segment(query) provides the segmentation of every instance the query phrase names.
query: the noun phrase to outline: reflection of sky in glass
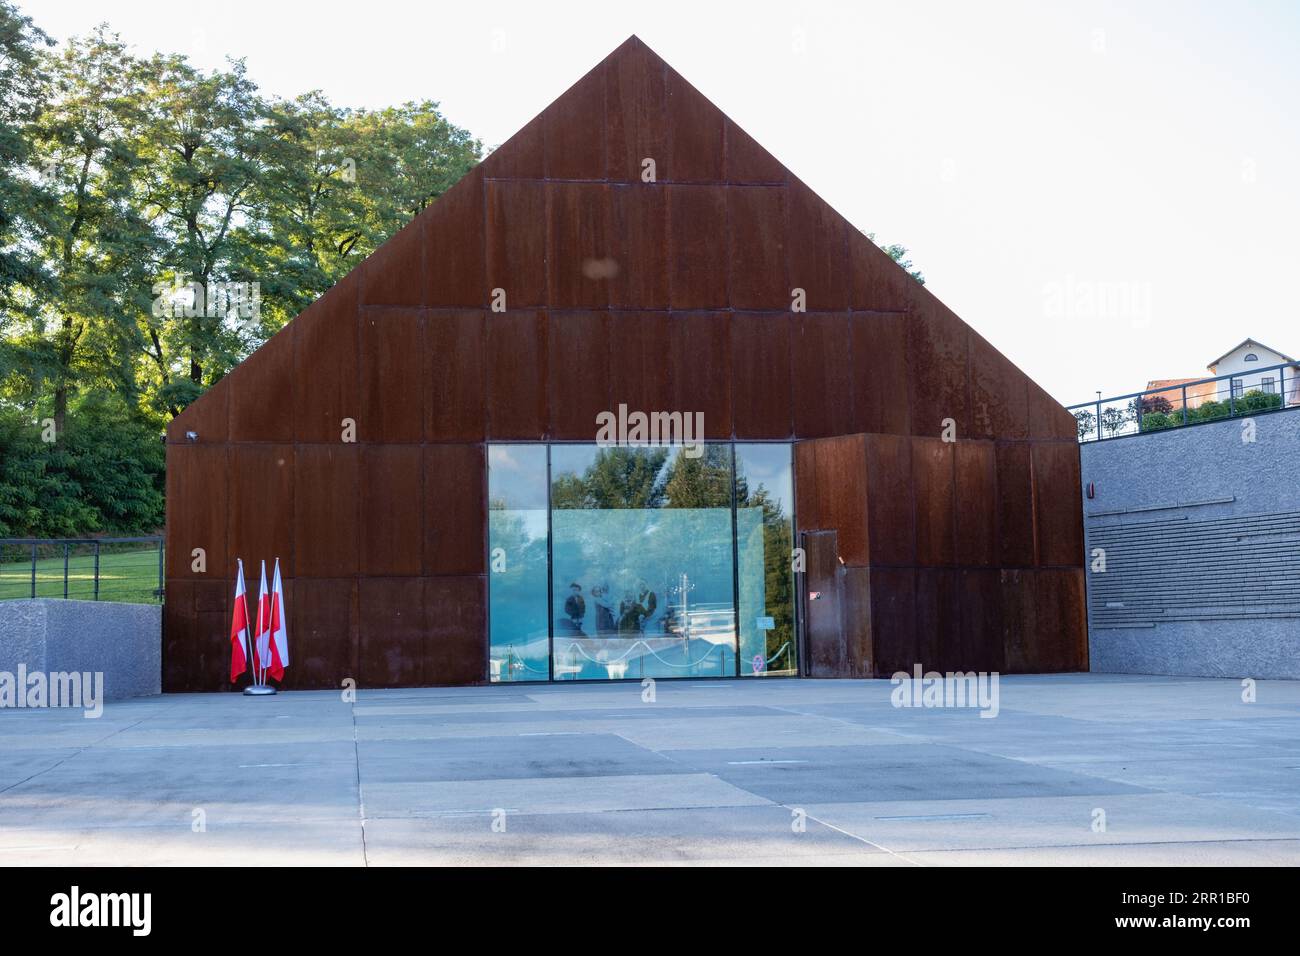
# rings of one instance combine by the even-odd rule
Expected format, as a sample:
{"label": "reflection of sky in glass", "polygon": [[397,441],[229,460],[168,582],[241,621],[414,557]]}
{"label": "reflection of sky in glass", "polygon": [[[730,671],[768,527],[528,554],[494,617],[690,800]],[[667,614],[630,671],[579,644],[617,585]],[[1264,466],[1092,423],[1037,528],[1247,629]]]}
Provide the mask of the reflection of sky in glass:
{"label": "reflection of sky in glass", "polygon": [[[547,505],[546,496],[546,447],[534,445],[491,445],[488,450],[488,464],[490,475],[490,506],[521,510],[545,509]],[[546,533],[543,525],[538,534]]]}
{"label": "reflection of sky in glass", "polygon": [[793,512],[793,494],[791,474],[791,446],[787,444],[736,444],[735,448],[737,476],[746,478],[751,496],[762,485],[773,499],[780,504],[783,514],[789,517]]}

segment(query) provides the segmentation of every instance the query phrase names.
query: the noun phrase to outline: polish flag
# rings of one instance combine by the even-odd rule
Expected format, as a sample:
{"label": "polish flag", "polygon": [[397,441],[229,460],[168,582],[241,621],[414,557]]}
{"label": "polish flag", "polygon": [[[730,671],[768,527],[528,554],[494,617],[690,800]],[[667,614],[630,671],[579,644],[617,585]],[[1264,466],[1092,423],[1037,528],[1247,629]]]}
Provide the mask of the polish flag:
{"label": "polish flag", "polygon": [[239,676],[247,670],[249,640],[245,585],[242,560],[239,560],[235,594],[235,603],[230,634],[231,644],[231,658],[230,679],[233,684]]}
{"label": "polish flag", "polygon": [[261,561],[261,574],[255,632],[255,644],[254,651],[255,665],[258,672],[258,683],[261,683],[261,672],[266,668],[270,661],[269,653],[271,608],[266,575],[265,560]]}
{"label": "polish flag", "polygon": [[279,562],[277,557],[275,565],[271,597],[270,624],[269,673],[277,680],[283,680],[284,670],[289,664],[289,655],[287,639],[287,624]]}

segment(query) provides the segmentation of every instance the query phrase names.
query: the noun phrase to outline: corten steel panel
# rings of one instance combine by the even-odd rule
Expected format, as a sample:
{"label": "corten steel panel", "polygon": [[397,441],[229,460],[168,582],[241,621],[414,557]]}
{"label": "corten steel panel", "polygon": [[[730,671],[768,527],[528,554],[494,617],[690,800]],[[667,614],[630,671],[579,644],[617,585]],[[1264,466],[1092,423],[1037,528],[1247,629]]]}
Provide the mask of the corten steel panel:
{"label": "corten steel panel", "polygon": [[910,672],[917,659],[916,640],[917,616],[915,610],[916,580],[917,571],[912,568],[871,568],[870,573],[870,589],[872,636],[875,676],[888,677],[899,671]]}
{"label": "corten steel panel", "polygon": [[1053,569],[1035,571],[1035,596],[1037,629],[1030,642],[1031,671],[1056,672],[1081,670],[1087,667],[1086,633],[1083,574],[1081,569]]}
{"label": "corten steel panel", "polygon": [[295,439],[300,442],[333,442],[341,440],[344,418],[356,419],[359,414],[359,330],[357,296],[359,281],[355,270],[293,320],[294,352],[292,376],[298,385],[294,390],[294,417]]}
{"label": "corten steel panel", "polygon": [[1079,447],[1076,442],[1032,443],[1035,520],[1039,566],[1081,566],[1083,562],[1082,510]]}
{"label": "corten steel panel", "polygon": [[817,466],[818,442],[806,441],[794,444],[794,464],[796,509],[795,514],[798,531],[818,529],[823,525],[819,507],[819,486]]}
{"label": "corten steel panel", "polygon": [[229,505],[227,561],[232,566],[236,558],[243,558],[249,588],[255,588],[260,560],[266,559],[269,583],[275,557],[280,557],[283,577],[292,577],[295,573],[292,533],[294,522],[295,497],[294,492],[295,448],[291,445],[259,445],[231,445],[228,461]]}
{"label": "corten steel panel", "polygon": [[849,678],[869,678],[873,676],[873,670],[870,569],[863,567],[843,568],[841,587],[843,633],[845,653],[842,673],[834,676]]}
{"label": "corten steel panel", "polygon": [[566,312],[552,311],[549,316],[548,354],[549,358],[550,436],[556,439],[594,441],[597,433],[596,417],[602,412],[610,410],[610,316],[604,312]]}
{"label": "corten steel panel", "polygon": [[425,278],[425,223],[418,218],[405,226],[370,255],[361,266],[361,285],[360,300],[362,305],[418,306],[425,304],[426,283]]}
{"label": "corten steel panel", "polygon": [[420,575],[422,566],[422,447],[413,445],[372,445],[362,447],[359,476],[359,496],[361,501],[360,570],[362,575],[377,576]]}
{"label": "corten steel panel", "polygon": [[423,682],[428,684],[449,685],[476,683],[486,680],[487,641],[486,628],[486,582],[483,576],[427,577],[424,594],[426,621]]}
{"label": "corten steel panel", "polygon": [[357,444],[340,442],[332,445],[297,445],[295,451],[295,508],[294,531],[295,571],[300,576],[342,577],[356,574],[358,569],[360,509],[369,507],[359,496],[359,448]]}
{"label": "corten steel panel", "polygon": [[1036,606],[1038,570],[1001,569],[1000,573],[1001,605],[1004,656],[1006,669],[1012,673],[1031,673],[1037,670],[1035,659],[1036,645],[1039,640],[1039,630]]}
{"label": "corten steel panel", "polygon": [[839,558],[848,566],[865,566],[869,559],[868,534],[868,515],[867,462],[864,435],[816,440],[816,492],[818,500],[817,511],[821,528],[835,530],[838,534]]}
{"label": "corten steel panel", "polygon": [[723,179],[724,134],[722,113],[672,68],[667,67],[666,76],[669,161],[666,172],[660,164],[659,179],[675,182],[717,182]]}
{"label": "corten steel panel", "polygon": [[606,168],[605,137],[606,63],[596,66],[549,106],[543,113],[545,170],[546,177],[551,180],[604,180]]}
{"label": "corten steel panel", "polygon": [[671,340],[670,316],[664,312],[615,312],[610,315],[609,335],[611,344],[611,410],[616,411],[620,403],[626,404],[630,411],[673,411],[675,398],[672,356],[667,348]]}
{"label": "corten steel panel", "polygon": [[364,687],[386,687],[417,686],[425,682],[425,636],[428,629],[424,601],[425,579],[418,577],[392,578],[363,576],[358,583],[358,685]]}
{"label": "corten steel panel", "polygon": [[970,332],[971,393],[971,433],[966,437],[981,438],[1022,439],[1028,436],[1028,402],[1027,379],[1012,364],[977,333]]}
{"label": "corten steel panel", "polygon": [[1061,406],[1039,386],[1031,380],[1027,380],[1029,412],[1029,436],[1034,439],[1056,439],[1077,441],[1077,423],[1073,416]]}
{"label": "corten steel panel", "polygon": [[667,265],[669,273],[670,303],[674,309],[701,309],[728,307],[728,244],[721,238],[726,235],[727,209],[725,186],[667,186],[669,213],[669,259]]}
{"label": "corten steel panel", "polygon": [[789,174],[778,161],[742,129],[729,119],[724,118],[725,156],[725,179],[731,184],[786,183]]}
{"label": "corten steel panel", "polygon": [[862,311],[904,311],[909,309],[919,286],[913,279],[872,241],[853,227],[849,226],[845,229],[847,234],[850,276],[850,308]]}
{"label": "corten steel panel", "polygon": [[484,160],[481,165],[485,177],[505,179],[530,179],[539,180],[544,178],[544,118],[539,115],[524,126]]}
{"label": "corten steel panel", "polygon": [[912,467],[917,549],[917,564],[922,567],[951,566],[955,561],[954,470],[953,444],[939,439],[912,438]]}
{"label": "corten steel panel", "polygon": [[786,274],[784,186],[750,186],[727,188],[729,247],[729,270],[730,302],[733,308],[777,310],[790,308],[790,297]]}
{"label": "corten steel panel", "polygon": [[487,354],[487,423],[489,437],[495,439],[537,440],[546,436],[549,416],[547,352],[548,348],[547,315],[542,310],[523,310],[505,313],[488,313],[486,318]]}
{"label": "corten steel panel", "polygon": [[670,320],[671,337],[669,353],[676,363],[673,385],[675,394],[674,409],[684,413],[703,412],[705,438],[724,439],[732,436],[731,369],[731,319],[729,314],[714,312],[683,312],[672,314]]}
{"label": "corten steel panel", "polygon": [[345,678],[357,678],[358,583],[355,578],[328,579],[299,577],[293,583],[293,600],[286,599],[290,619],[289,624],[291,665],[285,671],[285,686],[305,688],[324,687],[339,688]]}
{"label": "corten steel panel", "polygon": [[424,319],[425,346],[422,351],[425,358],[424,381],[424,433],[428,441],[481,441],[486,435],[486,314],[480,310],[435,311],[426,312]]}
{"label": "corten steel panel", "polygon": [[905,435],[910,433],[906,329],[907,313],[856,312],[849,315],[852,362],[852,407],[850,419],[851,431]]}
{"label": "corten steel panel", "polygon": [[944,668],[984,671],[1002,671],[1005,666],[1003,642],[1001,571],[993,568],[967,569],[960,570],[961,656],[955,663],[943,662]]}
{"label": "corten steel panel", "polygon": [[485,216],[483,172],[480,167],[470,171],[420,216],[425,232],[425,304],[437,307],[482,307],[489,301],[485,270],[485,246],[483,240]]}
{"label": "corten steel panel", "polygon": [[295,380],[292,374],[294,343],[294,324],[292,323],[265,343],[230,373],[230,424],[229,441],[267,441],[290,442],[294,439]]}
{"label": "corten steel panel", "polygon": [[792,178],[787,194],[785,231],[787,238],[788,272],[789,288],[799,287],[805,290],[807,309],[811,311],[845,311],[849,300],[849,270],[845,220],[801,181]]}
{"label": "corten steel panel", "polygon": [[480,574],[485,571],[485,450],[483,445],[442,444],[425,446],[424,453],[424,570],[425,575]]}
{"label": "corten steel panel", "polygon": [[997,495],[998,563],[1004,567],[1032,567],[1036,564],[1031,446],[1027,443],[998,441],[995,445]]}
{"label": "corten steel panel", "polygon": [[612,257],[609,233],[609,187],[602,183],[562,183],[547,183],[547,202],[550,233],[548,241],[549,298],[552,308],[604,308],[609,302],[609,263]]}
{"label": "corten steel panel", "polygon": [[992,567],[998,565],[997,513],[999,503],[996,482],[997,467],[994,443],[990,441],[964,440],[953,444],[956,482],[956,564],[965,567]]}
{"label": "corten steel panel", "polygon": [[[165,554],[167,580],[195,577],[203,578],[232,572],[234,561],[227,555],[228,492],[227,479],[227,446],[221,445],[187,444],[168,448],[166,475],[167,540]],[[195,548],[202,548],[207,570],[201,573],[193,570]]]}
{"label": "corten steel panel", "polygon": [[737,312],[731,319],[732,372],[734,428],[737,439],[760,438],[789,438],[793,427],[790,347],[790,318],[783,314],[760,314]]}
{"label": "corten steel panel", "polygon": [[924,670],[948,670],[948,662],[961,658],[961,613],[958,570],[945,568],[917,568],[916,573],[916,592],[915,603],[916,625],[915,663],[920,663]]}
{"label": "corten steel panel", "polygon": [[[231,598],[222,598],[228,584],[218,581],[178,581],[168,581],[163,614],[162,684],[164,692],[187,692],[219,690],[229,686],[229,663],[230,657],[228,603]],[[233,597],[233,583],[229,589]]]}
{"label": "corten steel panel", "polygon": [[546,207],[546,183],[538,181],[511,181],[489,180],[487,184],[486,246],[487,250],[487,282],[490,306],[492,289],[504,289],[506,310],[546,305],[547,294],[546,255],[547,222]]}
{"label": "corten steel panel", "polygon": [[667,161],[666,79],[664,63],[637,39],[633,37],[611,55],[606,64],[606,140],[607,174],[610,181],[641,182],[644,158],[654,159],[657,167]]}
{"label": "corten steel panel", "polygon": [[360,336],[360,414],[357,420],[356,439],[361,442],[421,442],[423,430],[423,399],[426,389],[423,380],[423,322],[421,310],[412,309],[372,307],[361,309]]}
{"label": "corten steel panel", "polygon": [[801,438],[825,437],[851,433],[852,401],[852,358],[848,344],[850,340],[848,315],[810,312],[792,314],[793,396],[796,435]]}
{"label": "corten steel panel", "polygon": [[610,185],[608,195],[610,206],[610,238],[607,256],[616,265],[616,272],[607,280],[610,307],[622,308],[665,309],[669,305],[667,257],[668,202],[666,190],[658,185]]}
{"label": "corten steel panel", "polygon": [[198,435],[198,441],[204,443],[219,443],[228,440],[229,416],[229,374],[213,385],[169,423],[166,429],[167,444],[189,443],[185,433],[192,431]]}
{"label": "corten steel panel", "polygon": [[910,437],[868,433],[865,438],[866,478],[859,489],[866,499],[869,542],[869,560],[872,566],[911,566],[916,562],[916,536],[912,489],[912,445]]}
{"label": "corten steel panel", "polygon": [[969,385],[968,351],[969,328],[934,299],[923,299],[909,316],[906,334],[909,394],[912,432],[917,435],[940,436],[948,419],[955,423],[957,438],[972,437],[968,413]]}

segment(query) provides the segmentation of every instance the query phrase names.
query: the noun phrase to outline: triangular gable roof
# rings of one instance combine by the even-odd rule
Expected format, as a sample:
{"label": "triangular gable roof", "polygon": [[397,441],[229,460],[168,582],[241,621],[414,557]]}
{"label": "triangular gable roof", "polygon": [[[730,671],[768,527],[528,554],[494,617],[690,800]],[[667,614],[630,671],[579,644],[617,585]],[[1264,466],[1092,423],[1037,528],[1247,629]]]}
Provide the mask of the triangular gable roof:
{"label": "triangular gable roof", "polygon": [[1248,337],[1244,340],[1214,360],[1207,364],[1207,369],[1212,369],[1216,366],[1224,359],[1236,351],[1246,346],[1250,345],[1270,351],[1282,357],[1286,362],[1291,363],[1295,362],[1295,359],[1258,341]]}
{"label": "triangular gable roof", "polygon": [[[195,428],[202,441],[337,441],[338,421],[351,416],[367,442],[579,438],[591,432],[590,402],[603,408],[634,391],[652,407],[706,409],[712,437],[814,437],[867,431],[938,436],[951,418],[965,438],[1075,438],[1073,417],[788,170],[634,35],[172,422],[169,443]],[[635,363],[637,348],[672,335],[671,394]],[[582,361],[590,403],[557,367]],[[748,386],[729,374],[732,363],[763,368],[761,384]],[[398,407],[391,394],[423,394],[413,410]],[[806,312],[791,315],[792,289],[806,293]],[[496,289],[505,290],[507,314],[490,311]],[[603,341],[611,357],[577,354]],[[654,183],[645,184],[646,160],[654,160]],[[594,309],[618,318],[612,332]]]}

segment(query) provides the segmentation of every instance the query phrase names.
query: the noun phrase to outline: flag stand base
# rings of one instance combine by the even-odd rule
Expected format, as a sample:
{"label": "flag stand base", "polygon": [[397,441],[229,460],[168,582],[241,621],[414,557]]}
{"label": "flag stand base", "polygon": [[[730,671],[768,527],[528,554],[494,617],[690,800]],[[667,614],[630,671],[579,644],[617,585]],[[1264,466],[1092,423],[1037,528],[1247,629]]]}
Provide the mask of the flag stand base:
{"label": "flag stand base", "polygon": [[276,688],[269,685],[250,685],[243,690],[243,694],[247,696],[258,696],[273,695],[277,693]]}

